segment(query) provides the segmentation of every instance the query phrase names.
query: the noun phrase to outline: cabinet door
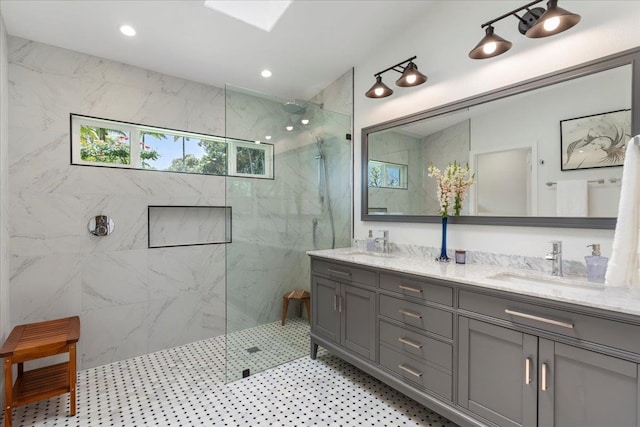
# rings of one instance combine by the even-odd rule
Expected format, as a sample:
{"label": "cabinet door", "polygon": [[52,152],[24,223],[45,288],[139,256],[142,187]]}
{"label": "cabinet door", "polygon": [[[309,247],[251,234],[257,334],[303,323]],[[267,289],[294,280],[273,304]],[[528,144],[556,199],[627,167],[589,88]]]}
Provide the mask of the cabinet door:
{"label": "cabinet door", "polygon": [[540,338],[539,367],[539,411],[540,427],[567,427],[640,426],[639,415],[639,399],[638,364],[591,351],[578,348]]}
{"label": "cabinet door", "polygon": [[342,310],[342,333],[341,344],[345,347],[358,354],[371,360],[375,360],[376,338],[376,314],[375,293],[363,289],[348,285],[343,285],[342,298],[341,303],[339,308]]}
{"label": "cabinet door", "polygon": [[537,422],[537,337],[460,316],[459,321],[459,373],[458,404],[476,414],[500,426],[528,426],[535,427]]}
{"label": "cabinet door", "polygon": [[336,282],[319,277],[313,275],[312,282],[312,327],[315,332],[337,343],[340,343],[340,314],[338,310],[338,300],[340,297],[340,284]]}

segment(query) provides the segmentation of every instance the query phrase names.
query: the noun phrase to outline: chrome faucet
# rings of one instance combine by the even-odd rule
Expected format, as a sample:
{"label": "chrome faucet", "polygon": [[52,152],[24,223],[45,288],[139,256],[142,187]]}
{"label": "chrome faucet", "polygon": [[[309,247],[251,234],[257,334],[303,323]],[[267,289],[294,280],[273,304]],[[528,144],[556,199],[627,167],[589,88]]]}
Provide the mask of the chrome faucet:
{"label": "chrome faucet", "polygon": [[546,260],[552,260],[552,273],[551,271],[552,276],[556,276],[561,277],[563,276],[562,261],[562,241],[551,241],[552,245],[552,252],[547,254],[545,257]]}
{"label": "chrome faucet", "polygon": [[380,251],[384,254],[388,254],[390,252],[389,249],[389,231],[387,230],[378,230],[376,231],[382,232],[383,236],[382,238],[377,238],[375,239],[376,245],[376,247],[378,242],[382,242],[382,251]]}

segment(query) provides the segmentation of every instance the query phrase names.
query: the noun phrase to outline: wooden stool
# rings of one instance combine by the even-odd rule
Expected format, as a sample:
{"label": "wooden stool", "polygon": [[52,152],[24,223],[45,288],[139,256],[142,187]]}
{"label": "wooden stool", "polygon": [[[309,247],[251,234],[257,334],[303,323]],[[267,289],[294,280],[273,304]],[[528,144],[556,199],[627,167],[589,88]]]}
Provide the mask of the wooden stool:
{"label": "wooden stool", "polygon": [[283,295],[282,317],[281,324],[284,327],[289,303],[290,300],[296,300],[300,301],[299,311],[299,315],[302,316],[302,303],[304,302],[309,320],[309,322],[311,318],[310,309],[310,296],[309,292],[302,290],[294,290]]}
{"label": "wooden stool", "polygon": [[[76,412],[76,344],[79,339],[80,331],[80,321],[78,316],[67,318],[16,326],[12,331],[0,350],[0,357],[4,357],[5,393],[5,427],[12,427],[12,407],[20,406],[68,392],[70,396],[70,416],[74,416]],[[23,362],[69,352],[69,361],[24,372]],[[17,378],[14,386],[12,376],[12,367],[13,363],[17,363]]]}

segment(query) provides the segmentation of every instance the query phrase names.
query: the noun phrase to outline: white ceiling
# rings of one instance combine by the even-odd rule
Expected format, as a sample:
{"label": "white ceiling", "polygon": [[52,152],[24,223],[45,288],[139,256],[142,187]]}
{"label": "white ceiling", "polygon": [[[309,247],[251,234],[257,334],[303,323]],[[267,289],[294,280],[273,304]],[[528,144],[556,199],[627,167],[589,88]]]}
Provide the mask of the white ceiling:
{"label": "white ceiling", "polygon": [[[437,1],[295,0],[269,33],[219,12],[203,7],[204,0],[129,0],[125,1],[103,0],[1,0],[0,11],[10,35],[65,48],[220,87],[230,84],[289,99],[309,99],[353,66],[374,54],[375,47],[419,19],[425,19],[426,13]],[[118,28],[125,23],[133,26],[138,34],[132,38],[124,37]],[[259,76],[265,67],[274,73],[269,80]],[[379,64],[383,69],[391,64]]]}

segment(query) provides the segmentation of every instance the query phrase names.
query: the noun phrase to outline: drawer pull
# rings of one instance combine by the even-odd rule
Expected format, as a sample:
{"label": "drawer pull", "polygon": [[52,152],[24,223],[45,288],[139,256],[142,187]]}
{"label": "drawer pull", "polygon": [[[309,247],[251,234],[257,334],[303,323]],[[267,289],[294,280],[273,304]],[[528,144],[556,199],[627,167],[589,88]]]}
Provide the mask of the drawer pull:
{"label": "drawer pull", "polygon": [[572,329],[574,328],[574,324],[552,319],[550,319],[531,314],[514,311],[509,309],[505,309],[505,313],[511,315],[538,321],[545,323]]}
{"label": "drawer pull", "polygon": [[542,363],[541,388],[542,391],[546,391],[548,387],[547,384],[547,369],[548,371],[547,365],[546,363]]}
{"label": "drawer pull", "polygon": [[398,312],[403,315],[418,319],[422,319],[422,315],[407,311],[403,309],[399,309]]}
{"label": "drawer pull", "polygon": [[342,305],[343,298],[340,296],[338,299],[338,309],[339,313],[341,313],[343,309]]}
{"label": "drawer pull", "polygon": [[525,361],[525,384],[527,385],[531,383],[531,365],[532,361],[531,358],[527,357]]}
{"label": "drawer pull", "polygon": [[337,301],[338,297],[337,295],[334,295],[334,311],[337,311],[337,303],[338,305]]}
{"label": "drawer pull", "polygon": [[424,346],[421,344],[408,339],[401,337],[400,338],[399,336],[398,341],[402,343],[410,346],[417,349],[420,349]]}
{"label": "drawer pull", "polygon": [[402,370],[416,377],[420,377],[422,376],[422,372],[418,372],[410,368],[409,368],[403,364],[399,364],[398,367]]}
{"label": "drawer pull", "polygon": [[398,285],[399,289],[408,291],[416,293],[422,293],[422,289],[410,287],[405,285]]}
{"label": "drawer pull", "polygon": [[344,275],[342,276],[350,277],[351,275],[351,273],[349,272],[347,272],[336,270],[329,268],[328,267],[328,272],[331,274]]}

